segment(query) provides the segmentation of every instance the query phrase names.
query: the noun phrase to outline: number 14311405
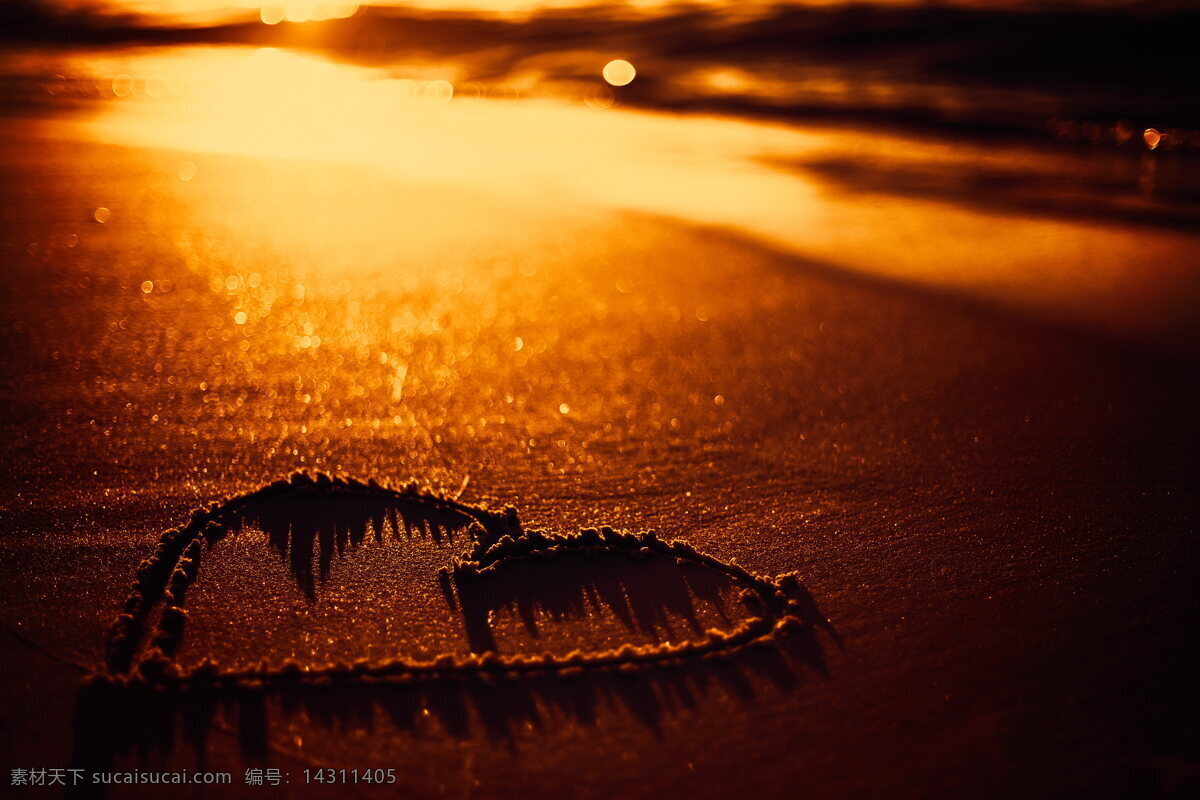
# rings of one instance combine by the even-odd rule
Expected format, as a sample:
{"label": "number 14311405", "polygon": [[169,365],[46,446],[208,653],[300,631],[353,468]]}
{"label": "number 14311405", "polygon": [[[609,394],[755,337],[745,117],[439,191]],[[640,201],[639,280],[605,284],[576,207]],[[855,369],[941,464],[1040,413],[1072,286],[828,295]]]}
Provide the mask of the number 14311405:
{"label": "number 14311405", "polygon": [[397,780],[394,768],[368,768],[362,769],[330,768],[304,769],[305,783],[330,784],[394,784]]}

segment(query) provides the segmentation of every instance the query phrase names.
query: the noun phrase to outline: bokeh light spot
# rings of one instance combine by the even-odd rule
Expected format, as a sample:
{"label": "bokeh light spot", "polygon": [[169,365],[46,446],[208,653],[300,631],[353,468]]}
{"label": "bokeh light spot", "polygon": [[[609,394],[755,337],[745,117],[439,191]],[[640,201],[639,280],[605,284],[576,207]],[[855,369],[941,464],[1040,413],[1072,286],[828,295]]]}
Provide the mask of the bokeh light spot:
{"label": "bokeh light spot", "polygon": [[123,98],[128,96],[132,93],[134,84],[132,76],[125,74],[119,74],[112,79],[111,88],[112,92],[115,96]]}
{"label": "bokeh light spot", "polygon": [[454,87],[449,81],[443,80],[435,80],[427,82],[423,89],[423,95],[424,99],[429,100],[437,104],[443,104],[449,102],[454,93]]}
{"label": "bokeh light spot", "polygon": [[623,86],[627,85],[633,81],[636,75],[636,70],[630,62],[622,59],[616,59],[607,63],[603,69],[602,73],[606,82],[614,86]]}
{"label": "bokeh light spot", "polygon": [[582,98],[585,105],[590,108],[602,110],[611,108],[615,103],[615,94],[609,86],[601,84],[595,84],[588,87],[584,92]]}

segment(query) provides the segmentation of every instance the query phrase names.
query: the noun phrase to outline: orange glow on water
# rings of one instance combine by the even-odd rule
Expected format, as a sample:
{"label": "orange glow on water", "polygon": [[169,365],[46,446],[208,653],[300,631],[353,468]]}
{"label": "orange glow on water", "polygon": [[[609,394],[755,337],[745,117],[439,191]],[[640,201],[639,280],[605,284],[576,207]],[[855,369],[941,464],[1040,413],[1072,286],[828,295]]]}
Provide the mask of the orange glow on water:
{"label": "orange glow on water", "polygon": [[284,21],[296,23],[348,18],[354,16],[360,8],[359,3],[351,2],[324,0],[320,2],[316,0],[288,0],[282,3],[264,4],[259,11],[261,21],[268,25],[275,25]]}
{"label": "orange glow on water", "polygon": [[[579,209],[582,213],[633,211],[733,230],[777,248],[851,269],[979,296],[1053,318],[1070,318],[1109,329],[1155,324],[1123,298],[1151,291],[1143,277],[1163,264],[1187,263],[1188,238],[1169,229],[1138,232],[1076,220],[1013,213],[1002,218],[1006,236],[996,238],[997,215],[931,198],[877,195],[868,202],[812,173],[779,165],[837,160],[902,170],[910,163],[946,173],[983,162],[1003,171],[1053,168],[1054,155],[1026,149],[946,148],[938,143],[879,133],[808,129],[725,118],[669,115],[623,109],[593,84],[578,95],[514,101],[515,93],[469,84],[459,93],[453,68],[378,69],[343,65],[273,49],[201,49],[132,53],[88,62],[97,85],[113,85],[113,100],[83,126],[89,139],[180,152],[179,181],[199,183],[205,153],[362,167],[413,186],[451,187],[483,197],[504,198],[534,207]],[[417,192],[372,215],[320,219],[330,237],[366,244],[404,215],[424,221],[409,231],[416,247],[430,247],[446,237],[469,239],[488,226],[477,219],[468,226],[452,208],[437,214]],[[276,219],[290,220],[288,236],[296,248],[313,236],[314,223],[283,175],[254,190]],[[346,173],[345,184],[329,188],[330,196],[355,194],[354,173]]]}

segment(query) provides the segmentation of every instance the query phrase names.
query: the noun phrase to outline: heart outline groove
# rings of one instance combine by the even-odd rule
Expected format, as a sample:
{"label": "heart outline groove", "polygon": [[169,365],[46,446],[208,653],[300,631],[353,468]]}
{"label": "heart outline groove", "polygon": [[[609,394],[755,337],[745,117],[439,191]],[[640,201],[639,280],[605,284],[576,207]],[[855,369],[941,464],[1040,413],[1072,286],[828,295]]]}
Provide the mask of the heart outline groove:
{"label": "heart outline groove", "polygon": [[[628,533],[607,527],[566,534],[524,529],[514,507],[498,512],[467,505],[412,481],[399,487],[349,478],[299,472],[281,480],[196,510],[185,525],[165,531],[151,556],[140,564],[134,584],[109,632],[105,670],[89,677],[90,684],[117,687],[181,690],[240,690],[302,685],[319,686],[479,679],[485,681],[552,675],[568,677],[595,672],[635,673],[640,669],[677,665],[690,660],[727,658],[747,649],[776,646],[778,638],[820,627],[839,641],[830,623],[820,614],[794,572],[768,578],[699,551],[683,540],[663,541],[654,532]],[[186,593],[197,577],[206,542],[210,549],[228,534],[238,530],[274,499],[356,498],[375,505],[379,518],[389,515],[395,531],[402,524],[433,534],[465,530],[473,546],[438,571],[438,583],[448,599],[466,584],[485,581],[507,565],[531,559],[550,563],[567,556],[623,555],[632,560],[660,559],[684,568],[705,568],[722,575],[739,589],[748,614],[729,630],[709,629],[703,639],[641,645],[625,644],[613,649],[555,654],[444,653],[427,660],[399,657],[384,661],[303,668],[291,661],[278,668],[222,669],[208,660],[187,671],[174,660],[187,624]],[[162,610],[157,627],[147,631],[147,622],[161,602]]]}

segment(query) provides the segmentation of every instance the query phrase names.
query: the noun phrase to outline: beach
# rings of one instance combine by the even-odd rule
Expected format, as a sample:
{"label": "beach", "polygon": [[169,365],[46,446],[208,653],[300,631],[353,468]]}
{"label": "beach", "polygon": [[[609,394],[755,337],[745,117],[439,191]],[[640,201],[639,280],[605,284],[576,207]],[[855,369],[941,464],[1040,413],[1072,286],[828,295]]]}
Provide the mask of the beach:
{"label": "beach", "polygon": [[[1022,205],[1021,192],[970,199],[904,183],[898,164],[936,163],[938,173],[1020,172],[1022,143],[989,148],[902,135],[587,107],[454,98],[444,107],[502,131],[605,132],[607,146],[546,162],[541,145],[455,161],[438,150],[437,109],[412,111],[411,148],[364,136],[346,156],[328,154],[319,135],[274,158],[209,133],[188,141],[189,117],[126,106],[92,116],[23,107],[0,122],[4,273],[0,565],[5,766],[230,771],[233,787],[156,787],[139,796],[261,796],[265,787],[243,784],[246,769],[282,769],[281,796],[378,795],[377,784],[314,785],[305,769],[394,768],[410,797],[1187,796],[1199,779],[1195,687],[1197,422],[1195,228],[1111,203],[1089,183],[1055,207]],[[300,472],[423,486],[470,509],[513,510],[524,529],[566,534],[603,526],[676,540],[757,576],[794,574],[811,601],[801,644],[660,668],[518,680],[301,691],[238,691],[207,701],[168,692],[130,716],[80,690],[85,674],[106,672],[106,640],[143,560],[196,510]],[[185,671],[213,658],[225,667],[464,657],[493,645],[505,655],[565,654],[697,639],[746,617],[736,585],[719,576],[678,578],[678,565],[606,555],[486,591],[474,622],[438,579],[475,535],[364,524],[356,535],[333,516],[328,542],[301,566],[253,522],[204,549],[176,662]],[[828,156],[840,140],[851,153],[881,153],[876,188],[862,188]],[[283,511],[283,535],[323,512],[320,502]],[[1044,169],[1075,175],[1078,154],[1047,150]],[[555,177],[576,162],[585,178],[562,186]],[[794,148],[802,168],[778,164]]]}

